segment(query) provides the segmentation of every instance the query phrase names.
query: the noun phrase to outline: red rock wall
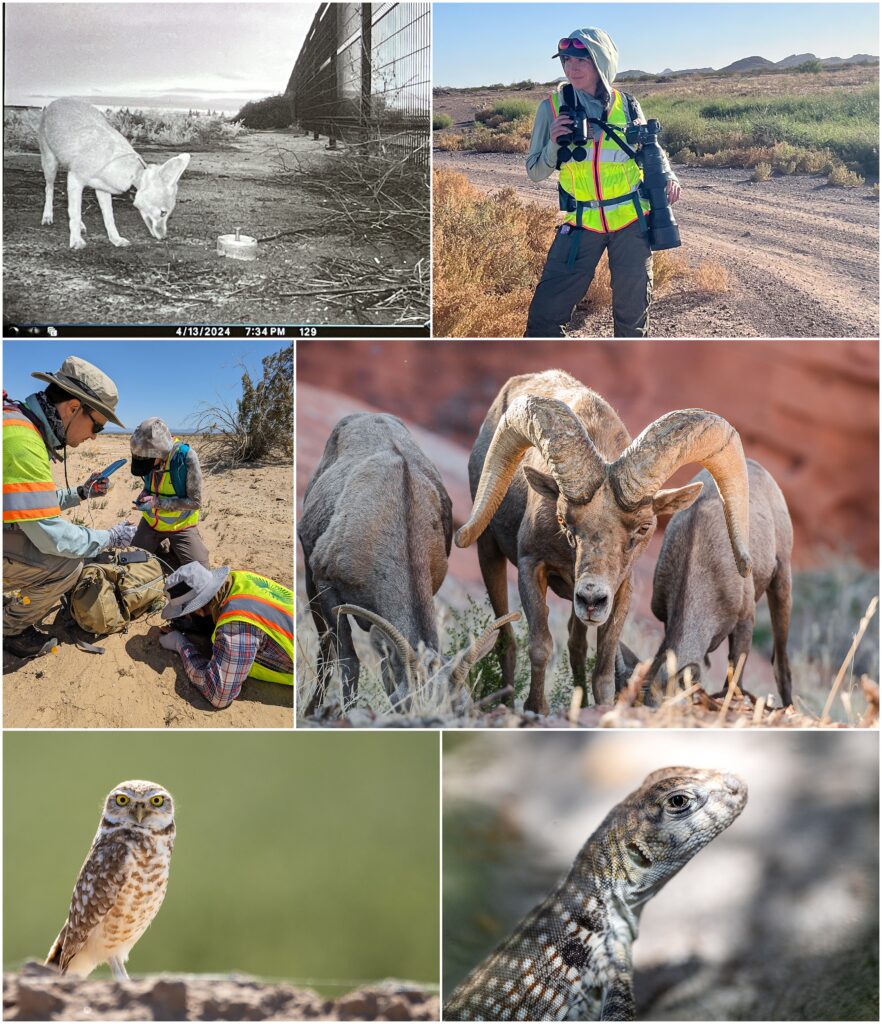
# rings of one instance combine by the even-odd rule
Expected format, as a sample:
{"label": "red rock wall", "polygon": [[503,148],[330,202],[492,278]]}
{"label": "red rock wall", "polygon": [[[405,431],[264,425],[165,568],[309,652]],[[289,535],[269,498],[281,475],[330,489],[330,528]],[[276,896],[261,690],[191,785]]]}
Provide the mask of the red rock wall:
{"label": "red rock wall", "polygon": [[[878,346],[877,342],[775,341],[626,341],[600,342],[491,340],[474,342],[404,341],[299,341],[297,356],[297,380],[347,394],[469,447],[500,385],[511,375],[557,367],[568,371],[611,401],[633,436],[656,417],[674,408],[702,406],[727,417],[741,433],[746,453],[764,464],[782,486],[794,521],[796,540],[795,561],[801,568],[823,562],[830,555],[852,554],[871,567],[878,563]],[[679,483],[693,475],[692,467],[674,478]]]}

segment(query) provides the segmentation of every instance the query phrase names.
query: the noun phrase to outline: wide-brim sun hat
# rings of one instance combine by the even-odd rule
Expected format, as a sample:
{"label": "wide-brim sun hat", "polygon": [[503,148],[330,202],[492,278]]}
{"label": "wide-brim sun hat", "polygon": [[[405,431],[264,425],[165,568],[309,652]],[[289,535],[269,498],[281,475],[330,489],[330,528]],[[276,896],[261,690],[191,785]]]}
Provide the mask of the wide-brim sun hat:
{"label": "wide-brim sun hat", "polygon": [[168,576],[165,585],[165,590],[169,600],[161,613],[161,618],[165,620],[173,619],[186,615],[203,607],[217,594],[230,572],[229,567],[224,567],[208,570],[200,562],[192,562],[182,566]]}
{"label": "wide-brim sun hat", "polygon": [[125,426],[116,415],[115,411],[119,401],[118,389],[110,377],[92,364],[76,356],[68,356],[57,372],[32,372],[31,376],[43,381],[55,384],[73,398],[80,400],[83,404],[106,417],[110,421],[121,427]]}

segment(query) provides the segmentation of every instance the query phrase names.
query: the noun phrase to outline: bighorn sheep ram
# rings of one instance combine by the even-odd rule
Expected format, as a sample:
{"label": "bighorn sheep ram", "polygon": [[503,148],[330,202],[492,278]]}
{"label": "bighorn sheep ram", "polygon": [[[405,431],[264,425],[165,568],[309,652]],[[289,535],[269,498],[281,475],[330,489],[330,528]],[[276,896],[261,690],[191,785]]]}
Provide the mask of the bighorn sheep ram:
{"label": "bighorn sheep ram", "polygon": [[[665,491],[658,488],[682,465],[697,461],[711,472],[722,494],[732,551],[741,576],[749,575],[747,471],[739,436],[728,422],[711,412],[696,409],[673,411],[652,422],[633,443],[610,404],[562,370],[513,377],[502,387],[481,428],[468,463],[473,502],[471,518],[456,534],[456,544],[463,548],[477,540],[481,570],[495,615],[508,612],[506,558],[517,567],[520,597],[528,625],[532,683],[525,709],[546,714],[545,671],[553,646],[548,624],[547,589],[574,603],[569,622],[569,658],[575,684],[586,689],[587,625],[599,627],[592,683],[595,704],[610,703],[626,675],[617,644],[630,603],[632,566],[654,532],[658,514],[671,514],[690,505],[701,489],[696,483]],[[498,641],[504,684],[513,686],[515,651],[512,627],[504,627]]]}
{"label": "bighorn sheep ram", "polygon": [[441,661],[433,600],[446,575],[453,530],[451,501],[438,472],[400,420],[391,415],[359,413],[343,417],[332,430],[319,464],[306,489],[298,533],[304,554],[306,589],[320,642],[317,668],[318,686],[305,713],[309,714],[323,705],[329,672],[338,658],[341,666],[344,703],[357,695],[359,666],[347,615],[369,632],[373,648],[381,655],[384,684],[396,707],[408,704],[408,687],[442,679],[454,689],[464,683],[470,668],[492,648],[500,621],[444,666]]}
{"label": "bighorn sheep ram", "polygon": [[650,672],[650,680],[665,672],[668,650],[674,654],[678,673],[690,668],[693,680],[701,679],[700,665],[728,637],[730,665],[736,666],[741,655],[747,656],[751,645],[757,602],[765,592],[769,605],[773,637],[773,665],[782,705],[791,705],[791,674],[786,650],[791,610],[791,559],[793,539],[792,523],[784,497],[771,475],[755,460],[747,460],[749,487],[749,520],[752,579],[741,579],[728,557],[723,506],[707,472],[701,472],[693,480],[703,491],[690,508],[677,513],[667,527],[655,570],[651,611],[665,626],[665,635]]}

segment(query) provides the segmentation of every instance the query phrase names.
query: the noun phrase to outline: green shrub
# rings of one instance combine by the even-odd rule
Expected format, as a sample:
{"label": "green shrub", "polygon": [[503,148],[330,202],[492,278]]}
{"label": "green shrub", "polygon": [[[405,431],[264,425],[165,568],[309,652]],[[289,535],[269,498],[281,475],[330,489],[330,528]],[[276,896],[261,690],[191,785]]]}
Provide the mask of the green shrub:
{"label": "green shrub", "polygon": [[828,185],[839,187],[858,187],[865,184],[865,179],[859,174],[849,169],[843,165],[838,165],[830,171],[827,179]]}
{"label": "green shrub", "polygon": [[433,113],[432,118],[432,129],[435,131],[446,129],[452,126],[453,120],[450,115],[443,113]]}
{"label": "green shrub", "polygon": [[263,99],[246,103],[235,116],[234,120],[240,121],[247,127],[253,129],[283,129],[289,127],[293,124],[293,108],[292,97],[288,94],[277,94]]}

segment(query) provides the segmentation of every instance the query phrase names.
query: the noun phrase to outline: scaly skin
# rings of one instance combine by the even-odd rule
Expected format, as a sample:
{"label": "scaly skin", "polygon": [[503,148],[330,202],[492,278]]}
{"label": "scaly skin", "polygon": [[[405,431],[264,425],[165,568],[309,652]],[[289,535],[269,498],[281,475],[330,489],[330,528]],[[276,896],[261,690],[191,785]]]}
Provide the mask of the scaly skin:
{"label": "scaly skin", "polygon": [[579,853],[567,877],[453,993],[444,1008],[444,1020],[518,1020],[535,1021],[635,1019],[631,947],[638,934],[639,917],[645,903],[698,852],[737,818],[747,802],[747,786],[738,776],[710,770],[676,767],[653,772],[638,789],[613,809]]}

